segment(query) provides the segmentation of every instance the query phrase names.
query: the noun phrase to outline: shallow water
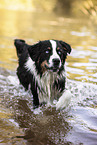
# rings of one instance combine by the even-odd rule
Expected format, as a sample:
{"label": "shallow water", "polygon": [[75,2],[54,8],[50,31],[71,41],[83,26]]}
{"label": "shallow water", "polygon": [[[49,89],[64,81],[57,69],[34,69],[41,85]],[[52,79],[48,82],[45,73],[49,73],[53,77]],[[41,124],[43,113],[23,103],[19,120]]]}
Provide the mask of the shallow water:
{"label": "shallow water", "polygon": [[[92,145],[97,145],[97,53],[97,42],[96,44],[97,34],[93,30],[93,26],[84,18],[61,17],[54,14],[42,13],[21,12],[11,11],[5,11],[1,10],[0,13],[0,20],[1,24],[0,29],[0,103],[0,144],[13,144],[18,145],[25,144],[29,145],[33,144],[42,145],[50,144],[51,145],[58,144],[58,145],[62,144],[79,145],[77,144]],[[31,44],[39,40],[50,39],[54,39],[63,40],[69,43],[73,48],[72,52],[68,58],[66,63],[67,81],[67,86],[72,94],[72,98],[70,103],[68,107],[63,110],[56,111],[56,108],[47,106],[36,109],[38,110],[33,110],[32,97],[30,92],[25,92],[21,85],[20,86],[15,72],[17,65],[17,59],[13,41],[16,38],[21,38],[26,40],[30,44]]]}

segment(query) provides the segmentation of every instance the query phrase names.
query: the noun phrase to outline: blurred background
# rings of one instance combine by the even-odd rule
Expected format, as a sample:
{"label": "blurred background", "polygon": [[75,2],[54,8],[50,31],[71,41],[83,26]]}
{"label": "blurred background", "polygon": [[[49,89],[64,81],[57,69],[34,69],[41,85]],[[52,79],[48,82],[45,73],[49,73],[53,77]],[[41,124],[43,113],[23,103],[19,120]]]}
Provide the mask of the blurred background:
{"label": "blurred background", "polygon": [[40,0],[13,0],[15,1],[9,0],[1,0],[0,3],[0,9],[12,10],[29,11],[42,11],[53,12],[63,14],[61,13],[65,14],[69,14],[73,13],[74,15],[79,13],[77,12],[82,9],[82,11],[86,14],[90,14],[90,12],[93,16],[94,15],[96,14],[97,6],[96,8],[97,1],[95,0],[67,0],[45,0],[47,1],[43,0],[39,1]]}
{"label": "blurred background", "polygon": [[95,0],[66,0],[45,0],[47,1],[43,0],[39,1],[40,0],[13,0],[15,1],[9,0],[1,0],[0,3],[0,9],[12,10],[27,11],[31,11],[35,12],[36,11],[40,12],[43,11],[59,13],[64,15],[65,14],[70,15],[68,14],[78,15],[81,10],[84,14],[89,15],[95,16],[96,14],[97,8],[96,4],[97,6],[97,1]]}
{"label": "blurred background", "polygon": [[[44,11],[51,12],[55,11],[54,12],[66,13],[68,14],[67,10],[68,11],[69,9],[69,13],[73,12],[74,11],[79,8],[80,8],[80,5],[82,5],[84,1],[82,0],[76,1],[78,0],[59,0],[61,1],[57,0],[40,0],[42,1],[38,0],[13,0],[15,1],[10,0],[6,1],[8,0],[1,0],[0,3],[0,8],[3,9],[13,10],[28,11]],[[89,0],[85,0],[87,1]]]}
{"label": "blurred background", "polygon": [[[5,145],[23,145],[44,145],[48,144],[53,145],[59,145],[63,144],[74,145],[82,144],[87,145],[97,144],[97,0],[0,0],[0,144]],[[16,55],[16,51],[14,45],[14,39],[24,39],[28,44],[32,44],[40,40],[53,39],[62,40],[70,44],[72,48],[72,52],[68,57],[66,61],[66,66],[67,86],[70,91],[72,95],[72,98],[69,106],[63,110],[56,111],[56,109],[52,107],[40,107],[39,110],[33,110],[32,98],[33,98],[29,92],[25,92],[23,88],[18,84],[18,80],[16,77],[16,70],[18,63],[18,59]]]}

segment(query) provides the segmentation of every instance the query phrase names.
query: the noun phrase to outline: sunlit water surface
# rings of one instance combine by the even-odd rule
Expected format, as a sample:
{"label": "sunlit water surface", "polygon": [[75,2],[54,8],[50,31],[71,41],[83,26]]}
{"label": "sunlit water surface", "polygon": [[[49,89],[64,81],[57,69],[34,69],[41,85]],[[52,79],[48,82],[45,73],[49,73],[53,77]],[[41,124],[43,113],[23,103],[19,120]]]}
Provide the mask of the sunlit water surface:
{"label": "sunlit water surface", "polygon": [[[29,145],[33,144],[38,145],[44,145],[48,144],[52,145],[57,144],[57,145],[66,144],[72,144],[77,145],[82,144],[89,145],[97,145],[97,42],[97,36],[88,20],[81,18],[61,17],[54,14],[40,13],[21,12],[9,11],[5,11],[1,10],[0,13],[0,77],[0,139],[0,144],[13,144],[18,145],[25,144]],[[13,41],[16,38],[26,39],[27,43],[32,44],[39,40],[50,39],[54,39],[63,40],[71,44],[72,48],[72,52],[68,58],[66,62],[67,86],[72,94],[72,98],[70,103],[68,107],[63,110],[56,111],[55,107],[50,107],[46,106],[38,108],[37,110],[33,110],[32,97],[30,92],[25,92],[21,85],[20,86],[16,76],[17,58]]]}

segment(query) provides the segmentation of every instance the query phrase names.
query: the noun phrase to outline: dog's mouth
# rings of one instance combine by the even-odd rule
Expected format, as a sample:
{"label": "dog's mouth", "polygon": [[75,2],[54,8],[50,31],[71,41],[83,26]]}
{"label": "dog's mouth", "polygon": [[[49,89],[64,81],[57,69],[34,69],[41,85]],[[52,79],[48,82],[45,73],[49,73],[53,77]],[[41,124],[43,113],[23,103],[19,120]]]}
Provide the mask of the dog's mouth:
{"label": "dog's mouth", "polygon": [[58,72],[60,68],[58,64],[57,66],[56,64],[52,66],[49,66],[48,62],[47,61],[43,61],[45,62],[42,62],[41,67],[42,67],[42,71],[43,73],[47,70],[51,71],[52,72]]}
{"label": "dog's mouth", "polygon": [[49,66],[45,64],[45,68],[49,70],[54,72],[58,72],[59,70],[59,66],[55,66],[49,67]]}

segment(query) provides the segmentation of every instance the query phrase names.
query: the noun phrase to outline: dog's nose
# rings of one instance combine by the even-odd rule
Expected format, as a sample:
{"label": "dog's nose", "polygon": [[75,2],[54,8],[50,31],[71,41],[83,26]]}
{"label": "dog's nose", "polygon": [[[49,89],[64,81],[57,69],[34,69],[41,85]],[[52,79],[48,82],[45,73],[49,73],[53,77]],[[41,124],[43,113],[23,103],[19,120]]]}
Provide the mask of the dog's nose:
{"label": "dog's nose", "polygon": [[53,62],[54,66],[59,66],[60,60],[58,58],[54,58],[56,59],[53,59]]}

